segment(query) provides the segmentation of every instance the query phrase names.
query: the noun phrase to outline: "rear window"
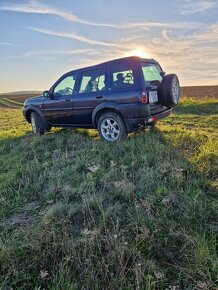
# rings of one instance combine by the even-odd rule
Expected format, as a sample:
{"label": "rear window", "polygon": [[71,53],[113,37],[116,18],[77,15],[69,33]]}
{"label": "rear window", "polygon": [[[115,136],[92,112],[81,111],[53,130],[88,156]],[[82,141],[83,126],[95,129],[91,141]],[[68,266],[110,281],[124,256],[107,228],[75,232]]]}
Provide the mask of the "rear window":
{"label": "rear window", "polygon": [[162,81],[162,76],[160,75],[161,69],[159,65],[158,64],[146,63],[142,63],[142,69],[145,82],[156,81]]}

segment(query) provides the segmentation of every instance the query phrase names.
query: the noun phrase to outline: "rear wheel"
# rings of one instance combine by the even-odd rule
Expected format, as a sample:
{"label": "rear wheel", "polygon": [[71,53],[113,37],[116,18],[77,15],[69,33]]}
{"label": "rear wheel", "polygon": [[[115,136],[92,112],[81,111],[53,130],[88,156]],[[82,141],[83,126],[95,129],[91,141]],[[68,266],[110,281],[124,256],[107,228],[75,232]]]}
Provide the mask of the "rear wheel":
{"label": "rear wheel", "polygon": [[97,126],[99,134],[103,141],[111,142],[111,143],[126,139],[127,135],[127,131],[126,130],[125,125],[121,117],[117,113],[111,112],[107,112],[100,116],[98,120]]}
{"label": "rear wheel", "polygon": [[32,112],[31,115],[31,119],[32,131],[34,134],[38,134],[40,135],[44,134],[45,130],[42,120],[39,115],[35,112]]}

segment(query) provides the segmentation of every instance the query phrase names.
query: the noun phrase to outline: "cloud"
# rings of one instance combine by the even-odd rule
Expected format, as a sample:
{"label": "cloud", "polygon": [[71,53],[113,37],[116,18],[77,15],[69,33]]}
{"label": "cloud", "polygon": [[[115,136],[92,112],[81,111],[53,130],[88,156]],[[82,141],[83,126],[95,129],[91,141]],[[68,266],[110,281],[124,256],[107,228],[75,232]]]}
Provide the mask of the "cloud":
{"label": "cloud", "polygon": [[[118,29],[132,29],[136,28],[140,29],[161,28],[165,27],[166,28],[178,28],[184,29],[182,28],[190,29],[190,27],[199,27],[199,23],[192,23],[178,22],[168,23],[151,21],[141,22],[132,22],[115,24],[109,23],[101,23],[87,20],[79,17],[75,14],[71,12],[67,12],[63,10],[50,6],[42,4],[37,1],[30,1],[27,5],[21,4],[16,4],[4,6],[0,6],[0,10],[6,11],[10,11],[22,13],[45,14],[57,16],[70,22],[78,23],[88,25]],[[188,1],[190,0],[183,0]]]}
{"label": "cloud", "polygon": [[189,15],[205,11],[209,10],[213,8],[217,5],[217,1],[215,0],[176,0],[176,4],[178,7],[181,15]]}
{"label": "cloud", "polygon": [[218,24],[214,24],[209,27],[203,32],[199,34],[194,34],[192,38],[197,41],[201,42],[202,43],[207,43],[207,44],[211,42],[217,42],[217,46],[218,44]]}
{"label": "cloud", "polygon": [[27,13],[46,14],[56,15],[61,17],[67,20],[74,22],[79,22],[83,21],[81,20],[75,15],[71,13],[65,12],[52,7],[46,6],[35,1],[31,1],[30,3],[25,5],[21,4],[16,4],[5,6],[1,6],[0,9],[1,10],[18,12]]}
{"label": "cloud", "polygon": [[154,34],[149,30],[145,38],[143,34],[134,34],[133,36],[129,35],[120,39],[114,47],[106,46],[99,46],[99,48],[95,50],[95,53],[88,53],[77,63],[82,67],[87,65],[91,65],[127,55],[131,51],[139,48],[147,53],[149,57],[157,59],[163,67],[168,73],[174,72],[178,74],[182,84],[187,85],[199,84],[199,82],[207,84],[218,83],[218,73],[217,69],[218,63],[218,56],[217,52],[218,40],[218,24],[215,24],[201,30],[186,34],[183,35],[174,33],[172,29],[160,29]]}
{"label": "cloud", "polygon": [[83,54],[84,56],[89,55],[94,55],[96,54],[96,50],[92,49],[75,49],[73,50],[54,50],[30,51],[23,52],[19,54],[12,56],[6,58],[7,60],[20,59],[36,57],[38,59],[48,60],[56,58],[59,55],[66,55],[70,56],[75,55],[81,55]]}
{"label": "cloud", "polygon": [[[184,34],[179,34],[170,29],[159,29],[154,35],[151,30],[147,33],[146,38],[142,35],[134,35],[133,39],[131,36],[124,37],[118,42],[119,46],[111,49],[104,47],[104,53],[105,59],[102,59],[102,61],[128,55],[132,51],[136,49],[144,51],[150,58],[154,58],[159,61],[163,68],[168,73],[174,72],[178,74],[182,84],[185,85],[198,85],[200,82],[204,84],[218,84],[218,72],[217,68],[218,64],[218,56],[217,52],[218,42],[218,24],[215,24],[201,30]],[[98,58],[94,56],[89,64],[93,64],[98,62]]]}
{"label": "cloud", "polygon": [[53,7],[45,5],[36,1],[30,1],[27,5],[21,4],[14,4],[0,7],[0,10],[10,11],[24,13],[46,14],[54,15],[62,18],[68,21],[73,22],[90,25],[96,26],[109,27],[117,27],[116,25],[104,23],[99,23],[86,20],[79,18],[78,16],[73,13],[64,11],[64,10],[57,9]]}
{"label": "cloud", "polygon": [[42,56],[46,55],[50,56],[55,55],[65,55],[88,54],[92,54],[96,51],[95,50],[89,49],[76,49],[74,50],[65,50],[51,51],[53,50],[45,51],[29,51],[23,54],[22,57]]}
{"label": "cloud", "polygon": [[217,69],[218,63],[218,56],[217,52],[218,42],[218,24],[212,25],[205,30],[193,33],[188,35],[178,36],[173,35],[170,31],[162,31],[159,37],[155,40],[155,44],[151,42],[146,45],[147,49],[152,52],[156,46],[155,55],[151,56],[158,59],[165,69],[169,72],[177,72],[180,77],[183,84],[197,84],[198,81],[208,83],[209,79],[213,83],[218,83],[218,73]]}
{"label": "cloud", "polygon": [[19,45],[8,42],[1,41],[0,44],[1,45],[5,46],[18,47],[18,46]]}
{"label": "cloud", "polygon": [[42,33],[48,35],[60,37],[69,39],[76,40],[92,45],[108,46],[113,47],[117,46],[117,44],[110,43],[101,41],[97,41],[86,37],[72,32],[62,32],[52,31],[48,29],[46,29],[30,28],[34,31]]}

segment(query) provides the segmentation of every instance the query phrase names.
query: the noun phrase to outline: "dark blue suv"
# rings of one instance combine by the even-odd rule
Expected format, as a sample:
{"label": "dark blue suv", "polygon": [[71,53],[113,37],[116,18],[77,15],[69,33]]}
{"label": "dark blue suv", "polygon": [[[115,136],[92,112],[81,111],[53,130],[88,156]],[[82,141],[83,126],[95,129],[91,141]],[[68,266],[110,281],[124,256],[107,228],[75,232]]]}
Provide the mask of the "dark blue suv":
{"label": "dark blue suv", "polygon": [[32,124],[32,129],[34,133],[42,134],[54,127],[97,128],[102,139],[111,142],[119,141],[126,138],[128,133],[144,126],[154,126],[158,119],[168,116],[171,112],[173,107],[179,102],[180,92],[178,77],[174,74],[165,74],[158,62],[153,59],[146,59],[132,56],[118,59],[92,66],[71,71],[65,74],[53,85],[49,91],[44,91],[43,95],[27,99],[24,104],[23,113],[27,121]]}

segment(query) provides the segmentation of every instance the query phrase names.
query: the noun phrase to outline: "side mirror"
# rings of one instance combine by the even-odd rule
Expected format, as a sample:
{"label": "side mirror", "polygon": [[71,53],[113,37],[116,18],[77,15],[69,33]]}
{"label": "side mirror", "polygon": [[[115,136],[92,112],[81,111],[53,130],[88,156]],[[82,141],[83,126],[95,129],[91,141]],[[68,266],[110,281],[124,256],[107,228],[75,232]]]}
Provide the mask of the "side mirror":
{"label": "side mirror", "polygon": [[49,91],[45,91],[44,90],[43,95],[45,98],[49,98],[50,96]]}
{"label": "side mirror", "polygon": [[160,74],[162,77],[166,75],[166,72],[162,71],[161,70]]}

